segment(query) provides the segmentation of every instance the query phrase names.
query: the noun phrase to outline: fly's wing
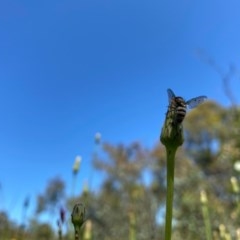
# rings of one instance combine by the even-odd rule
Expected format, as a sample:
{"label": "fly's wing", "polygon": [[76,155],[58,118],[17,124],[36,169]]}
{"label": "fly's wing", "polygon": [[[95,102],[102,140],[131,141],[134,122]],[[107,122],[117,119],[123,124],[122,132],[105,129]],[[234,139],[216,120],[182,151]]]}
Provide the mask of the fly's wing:
{"label": "fly's wing", "polygon": [[195,98],[193,98],[191,99],[186,102],[186,105],[191,109],[196,107],[207,99],[207,97],[205,96],[199,96]]}
{"label": "fly's wing", "polygon": [[171,103],[172,98],[176,97],[175,96],[174,92],[170,89],[167,89],[168,97],[169,103]]}

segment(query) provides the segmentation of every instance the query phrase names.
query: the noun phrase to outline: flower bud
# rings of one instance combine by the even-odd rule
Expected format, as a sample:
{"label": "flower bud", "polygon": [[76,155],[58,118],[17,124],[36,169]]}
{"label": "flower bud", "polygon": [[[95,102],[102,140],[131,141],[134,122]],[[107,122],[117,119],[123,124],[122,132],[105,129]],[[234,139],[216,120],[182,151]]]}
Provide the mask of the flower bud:
{"label": "flower bud", "polygon": [[81,161],[82,161],[82,157],[80,156],[76,156],[75,161],[73,167],[73,174],[77,174],[79,170]]}
{"label": "flower bud", "polygon": [[97,132],[95,135],[95,139],[94,137],[95,141],[96,142],[94,143],[99,144],[101,140],[101,133]]}
{"label": "flower bud", "polygon": [[83,224],[85,220],[85,208],[83,204],[81,203],[77,203],[74,207],[71,215],[72,219],[72,223],[73,223],[75,229],[79,229]]}

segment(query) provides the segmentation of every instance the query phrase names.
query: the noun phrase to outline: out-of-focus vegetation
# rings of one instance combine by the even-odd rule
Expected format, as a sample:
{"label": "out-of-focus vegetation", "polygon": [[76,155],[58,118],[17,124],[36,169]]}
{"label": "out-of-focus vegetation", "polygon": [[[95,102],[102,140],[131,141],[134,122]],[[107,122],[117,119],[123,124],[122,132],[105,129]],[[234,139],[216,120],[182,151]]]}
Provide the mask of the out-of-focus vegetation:
{"label": "out-of-focus vegetation", "polygon": [[[0,214],[0,239],[29,239],[33,240],[62,239],[74,239],[74,232],[70,222],[70,214],[75,203],[79,202],[84,203],[86,210],[86,220],[82,230],[81,239],[126,240],[146,240],[163,239],[164,233],[164,213],[166,186],[166,159],[164,147],[159,143],[151,149],[146,148],[138,142],[126,146],[121,144],[116,146],[109,143],[102,143],[98,141],[100,151],[93,155],[93,167],[97,170],[105,173],[101,188],[94,192],[87,189],[80,195],[76,194],[68,198],[65,193],[65,185],[62,179],[55,178],[48,183],[44,192],[36,196],[36,215],[30,217],[20,226],[13,222],[3,210]],[[240,108],[224,108],[216,103],[209,101],[188,113],[184,123],[185,142],[183,147],[178,150],[177,155],[175,173],[175,184],[172,240],[182,239],[187,240],[206,240],[206,228],[210,231],[211,239],[221,240],[230,239],[240,240]],[[52,221],[52,225],[40,222],[39,217],[44,212],[49,214],[50,219],[59,219]],[[84,171],[80,166],[79,172]],[[22,208],[27,208],[26,203]]]}

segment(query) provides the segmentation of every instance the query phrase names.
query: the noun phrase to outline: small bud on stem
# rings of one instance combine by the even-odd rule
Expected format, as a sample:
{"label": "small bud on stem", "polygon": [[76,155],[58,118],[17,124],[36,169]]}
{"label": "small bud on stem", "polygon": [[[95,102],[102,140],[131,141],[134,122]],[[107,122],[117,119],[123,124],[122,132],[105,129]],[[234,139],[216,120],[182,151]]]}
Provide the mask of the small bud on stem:
{"label": "small bud on stem", "polygon": [[85,208],[83,204],[81,203],[79,203],[75,205],[72,212],[71,216],[72,218],[72,222],[74,226],[75,232],[75,240],[79,240],[80,230],[82,226],[85,221]]}

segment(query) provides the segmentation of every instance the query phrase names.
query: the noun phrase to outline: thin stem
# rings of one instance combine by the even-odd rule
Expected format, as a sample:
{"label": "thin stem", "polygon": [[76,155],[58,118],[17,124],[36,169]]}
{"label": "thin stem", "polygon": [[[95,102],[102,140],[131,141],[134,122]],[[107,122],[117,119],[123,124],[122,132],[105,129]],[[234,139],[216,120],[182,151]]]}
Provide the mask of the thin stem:
{"label": "thin stem", "polygon": [[59,240],[62,240],[62,231],[60,227],[58,231]]}
{"label": "thin stem", "polygon": [[165,240],[171,240],[172,226],[172,211],[173,205],[174,185],[174,172],[175,158],[175,154],[177,150],[177,147],[172,147],[174,148],[168,148],[166,149],[167,155],[167,189],[166,206],[165,225]]}
{"label": "thin stem", "polygon": [[206,239],[208,240],[212,240],[211,231],[211,224],[210,222],[208,209],[206,205],[207,204],[203,204],[202,206],[202,210],[204,218],[205,229],[206,233]]}
{"label": "thin stem", "polygon": [[206,237],[206,240],[212,240],[211,225],[209,213],[208,206],[208,201],[206,192],[203,189],[200,194],[201,198],[200,198],[202,206],[202,212],[204,221]]}
{"label": "thin stem", "polygon": [[75,240],[80,240],[80,229],[79,228],[75,228]]}
{"label": "thin stem", "polygon": [[136,224],[135,213],[133,212],[129,212],[129,224],[130,222],[129,229],[129,240],[136,240]]}
{"label": "thin stem", "polygon": [[77,180],[77,173],[73,173],[72,178],[72,197],[74,197],[75,193],[75,188]]}

